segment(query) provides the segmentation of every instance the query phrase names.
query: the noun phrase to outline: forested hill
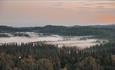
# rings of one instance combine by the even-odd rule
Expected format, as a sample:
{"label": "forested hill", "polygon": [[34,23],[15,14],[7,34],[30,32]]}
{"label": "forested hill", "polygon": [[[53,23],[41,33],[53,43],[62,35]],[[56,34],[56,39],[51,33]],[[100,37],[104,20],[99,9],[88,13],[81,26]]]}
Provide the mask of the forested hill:
{"label": "forested hill", "polygon": [[88,26],[76,26],[68,27],[62,26],[58,26],[46,25],[48,26],[40,27],[19,27],[21,28],[17,27],[19,28],[7,26],[0,26],[0,33],[7,32],[7,33],[16,32],[32,32],[47,33],[52,34],[67,35],[72,35],[70,36],[79,35],[81,36],[86,35],[99,35],[114,36],[115,34],[115,25],[102,25]]}

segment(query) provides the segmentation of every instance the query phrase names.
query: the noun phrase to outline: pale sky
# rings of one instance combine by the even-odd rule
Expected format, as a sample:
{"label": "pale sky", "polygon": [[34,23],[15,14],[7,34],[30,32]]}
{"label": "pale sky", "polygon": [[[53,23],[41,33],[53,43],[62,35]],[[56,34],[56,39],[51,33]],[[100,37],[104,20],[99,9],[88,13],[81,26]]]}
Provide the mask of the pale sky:
{"label": "pale sky", "polygon": [[5,25],[16,26],[20,27],[21,26],[36,26],[53,25],[63,25],[67,26],[78,25],[91,25],[108,24],[115,24],[115,1],[113,0],[94,0],[1,0],[0,3],[0,25]]}

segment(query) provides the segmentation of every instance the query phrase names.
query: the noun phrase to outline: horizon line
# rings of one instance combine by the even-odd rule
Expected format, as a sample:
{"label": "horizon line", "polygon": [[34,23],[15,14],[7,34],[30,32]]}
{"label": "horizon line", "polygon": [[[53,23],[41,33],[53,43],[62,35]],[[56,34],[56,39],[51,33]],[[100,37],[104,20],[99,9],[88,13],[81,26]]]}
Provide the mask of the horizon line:
{"label": "horizon line", "polygon": [[94,24],[82,25],[77,24],[79,25],[68,25],[70,26],[66,25],[54,25],[56,24],[52,25],[54,24],[49,25],[37,26],[39,25],[35,26],[19,26],[7,25],[1,25],[0,23],[0,27],[1,26],[14,27],[18,28],[25,27],[40,27],[53,26],[61,26],[68,27],[81,26],[104,26],[115,25],[115,24]]}

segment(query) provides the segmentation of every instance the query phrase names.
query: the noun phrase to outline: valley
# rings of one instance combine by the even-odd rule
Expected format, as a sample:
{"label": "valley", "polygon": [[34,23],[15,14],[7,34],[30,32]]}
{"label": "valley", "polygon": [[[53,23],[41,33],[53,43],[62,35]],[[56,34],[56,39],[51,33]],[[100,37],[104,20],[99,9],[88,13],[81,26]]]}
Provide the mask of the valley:
{"label": "valley", "polygon": [[27,44],[25,43],[38,42],[43,42],[45,44],[49,44],[54,45],[60,47],[65,47],[63,46],[68,47],[76,47],[81,49],[86,48],[97,45],[103,44],[107,42],[107,40],[94,38],[93,36],[67,36],[55,35],[51,34],[53,35],[45,35],[42,33],[28,32],[18,32],[11,34],[12,33],[1,33],[2,36],[4,34],[5,36],[7,35],[8,37],[0,37],[0,43],[1,45],[7,43],[17,43],[19,46],[22,42],[23,43]]}

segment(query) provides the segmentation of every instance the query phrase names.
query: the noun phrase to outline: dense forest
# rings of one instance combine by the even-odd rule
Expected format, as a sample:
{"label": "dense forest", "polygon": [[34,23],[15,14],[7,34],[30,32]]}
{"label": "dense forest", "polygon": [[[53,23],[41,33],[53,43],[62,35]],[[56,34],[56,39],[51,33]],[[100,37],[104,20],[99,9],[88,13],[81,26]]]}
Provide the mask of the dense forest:
{"label": "dense forest", "polygon": [[99,45],[94,46],[90,48],[83,49],[79,49],[75,47],[65,47],[59,48],[55,46],[51,45],[47,45],[41,42],[35,42],[37,43],[32,43],[17,45],[16,43],[8,44],[4,44],[0,46],[0,70],[112,70],[112,69],[114,70],[114,66],[112,59],[112,55],[114,55],[115,54],[114,49],[115,51],[115,43],[110,43]]}
{"label": "dense forest", "polygon": [[[76,47],[66,47],[58,48],[57,46],[51,45],[47,45],[42,42],[40,42],[24,44],[23,43],[19,45],[19,44],[14,43],[10,44],[4,44],[0,45],[0,70],[115,70],[115,38],[115,26],[111,25],[112,26],[75,26],[71,27],[59,26],[52,26],[48,25],[50,26],[40,27],[27,27],[17,28],[5,26],[0,26],[0,33],[11,33],[15,35],[16,36],[29,36],[25,34],[15,34],[15,32],[32,32],[48,34],[54,34],[68,36],[87,36],[92,35],[98,38],[103,38],[109,40],[109,42],[105,44],[97,45],[94,46],[89,48],[81,49],[80,49]],[[1,34],[0,37],[10,37],[6,34]]]}

